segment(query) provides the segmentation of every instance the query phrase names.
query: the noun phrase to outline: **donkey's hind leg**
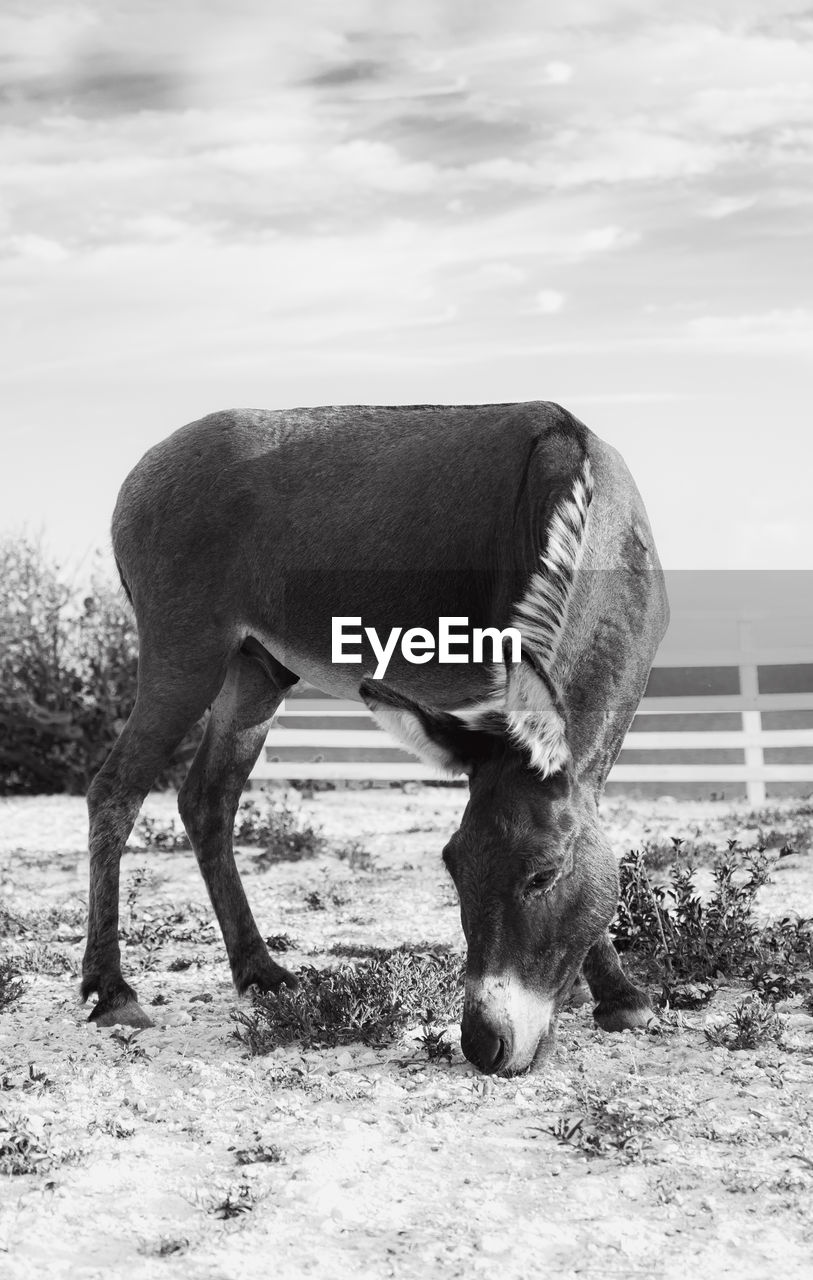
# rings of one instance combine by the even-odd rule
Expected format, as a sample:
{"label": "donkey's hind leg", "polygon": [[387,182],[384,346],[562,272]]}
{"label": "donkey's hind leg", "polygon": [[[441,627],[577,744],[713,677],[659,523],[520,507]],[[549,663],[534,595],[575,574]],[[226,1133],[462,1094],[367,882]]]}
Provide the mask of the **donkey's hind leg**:
{"label": "donkey's hind leg", "polygon": [[215,696],[224,676],[225,661],[214,657],[205,669],[185,670],[182,665],[150,664],[146,645],[142,644],[136,704],[119,738],[88,790],[90,870],[88,935],[83,963],[82,998],[98,993],[98,1001],[89,1017],[100,1025],[122,1024],[147,1027],[152,1023],[138,1004],[135,993],[122,976],[118,935],[120,858],[143,800],[186,732],[192,727]]}
{"label": "donkey's hind leg", "polygon": [[274,715],[287,689],[299,679],[256,644],[253,657],[241,651],[232,659],[222,688],[214,704],[204,737],[178,798],[179,811],[191,841],[212,903],[221,928],[236,989],[242,995],[252,984],[263,990],[278,990],[282,985],[296,987],[296,978],[270,957],[250,909],[234,860],[233,843],[234,820],[244,785],[260,751]]}

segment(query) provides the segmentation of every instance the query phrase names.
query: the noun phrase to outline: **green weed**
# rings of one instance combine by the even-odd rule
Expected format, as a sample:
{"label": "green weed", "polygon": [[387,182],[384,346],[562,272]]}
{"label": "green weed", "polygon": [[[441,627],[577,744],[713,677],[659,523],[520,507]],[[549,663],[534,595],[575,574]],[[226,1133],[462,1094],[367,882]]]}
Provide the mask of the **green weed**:
{"label": "green weed", "polygon": [[616,1154],[629,1163],[642,1157],[654,1131],[662,1128],[672,1117],[664,1113],[662,1106],[651,1099],[626,1095],[616,1088],[605,1094],[593,1087],[583,1091],[578,1112],[561,1114],[549,1131],[559,1142],[576,1148],[589,1158]]}
{"label": "green weed", "polygon": [[237,1035],[253,1054],[267,1053],[283,1045],[297,1043],[304,1047],[334,1046],[358,1041],[377,1046],[393,1043],[410,1022],[429,1021],[443,1025],[459,1020],[462,1004],[463,963],[459,956],[415,955],[405,951],[394,951],[380,957],[323,970],[308,966],[299,971],[300,988],[294,992],[284,989],[276,996],[256,995],[251,1012],[236,1011]]}
{"label": "green weed", "polygon": [[810,990],[809,972],[813,966],[813,921],[787,918],[766,926],[755,914],[757,893],[769,880],[770,870],[775,861],[760,848],[739,849],[732,839],[726,856],[714,866],[712,891],[704,901],[696,886],[693,866],[673,866],[667,886],[651,883],[642,850],[632,850],[620,863],[620,899],[616,920],[612,926],[617,949],[630,953],[650,979],[661,978],[664,1000],[680,1007],[680,991],[687,984],[700,984],[698,1004],[709,995],[701,986],[720,977],[746,976],[761,994],[775,1000]]}
{"label": "green weed", "polygon": [[[368,851],[357,840],[333,846],[319,829],[306,821],[299,810],[281,802],[248,798],[240,804],[234,823],[234,845],[257,848],[262,851],[256,861],[262,867],[285,861],[298,861],[331,854],[348,863],[352,870],[374,870],[376,865]],[[174,818],[162,819],[146,815],[139,819],[134,830],[135,841],[141,848],[167,851],[188,850],[191,846],[185,830]]]}
{"label": "green weed", "polygon": [[27,1116],[14,1114],[0,1106],[0,1176],[21,1176],[48,1172],[57,1165],[72,1157],[73,1153],[55,1151],[46,1133],[37,1131]]}
{"label": "green weed", "polygon": [[731,1013],[722,1023],[710,1025],[705,1031],[707,1039],[715,1046],[722,1046],[732,1050],[754,1049],[767,1042],[781,1040],[782,1023],[772,1006],[762,1001],[758,995],[754,994],[741,999]]}
{"label": "green weed", "polygon": [[0,963],[0,1010],[6,1008],[17,1000],[22,993],[23,989],[18,963],[12,959],[2,959]]}

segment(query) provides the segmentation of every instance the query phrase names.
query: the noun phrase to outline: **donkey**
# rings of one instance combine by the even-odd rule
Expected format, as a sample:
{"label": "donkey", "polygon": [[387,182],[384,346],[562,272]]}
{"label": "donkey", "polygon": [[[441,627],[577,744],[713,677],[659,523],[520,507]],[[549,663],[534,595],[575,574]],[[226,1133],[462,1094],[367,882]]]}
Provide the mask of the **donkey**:
{"label": "donkey", "polygon": [[[598,817],[598,799],[638,705],[669,616],[664,584],[642,500],[620,456],[557,404],[536,402],[474,406],[345,407],[217,412],[177,431],[145,455],[122,485],[113,517],[113,546],[123,586],[135,609],[140,644],[137,699],[121,735],[89,789],[90,896],[82,997],[99,996],[90,1017],[100,1024],[151,1025],[122,974],[118,936],[119,861],[141,803],[184,733],[211,707],[204,735],[177,802],[220,925],[237,993],[296,986],[296,978],[270,957],[252,915],[233,859],[232,830],[239,798],[281,701],[299,678],[339,697],[363,700],[380,724],[440,771],[469,776],[469,803],[442,857],[457,889],[468,956],[461,1046],[482,1072],[516,1073],[548,1056],[559,1011],[582,973],[596,1002],[594,1018],[605,1031],[644,1026],[653,1015],[648,997],[624,976],[607,929],[619,895],[616,862]],[[413,661],[395,652],[383,679],[371,679],[377,660],[365,639],[359,665],[331,661],[331,619],[359,615],[381,635],[395,627],[435,629],[441,615],[468,618],[473,626],[520,629],[521,660]]]}

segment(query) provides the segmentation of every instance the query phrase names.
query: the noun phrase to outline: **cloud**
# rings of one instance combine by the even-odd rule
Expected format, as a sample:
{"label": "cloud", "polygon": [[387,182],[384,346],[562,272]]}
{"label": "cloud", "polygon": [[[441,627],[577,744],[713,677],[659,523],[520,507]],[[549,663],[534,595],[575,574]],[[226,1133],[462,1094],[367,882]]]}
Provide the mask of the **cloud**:
{"label": "cloud", "polygon": [[306,78],[303,82],[317,88],[343,87],[382,78],[386,70],[385,64],[369,60],[360,59],[355,61],[349,61],[329,67]]}
{"label": "cloud", "polygon": [[589,131],[565,130],[552,141],[557,160],[546,165],[550,182],[555,186],[565,188],[590,184],[614,185],[623,183],[662,182],[677,178],[692,178],[708,174],[736,157],[735,147],[696,140],[665,129],[657,129],[635,120],[609,130],[594,128]]}
{"label": "cloud", "polygon": [[696,92],[685,113],[686,121],[702,127],[708,134],[736,137],[798,124],[813,124],[813,86],[809,83],[795,83],[791,82],[742,87],[703,89]]}
{"label": "cloud", "polygon": [[561,311],[565,302],[565,296],[561,292],[551,289],[544,289],[537,292],[534,299],[534,308],[539,314],[548,315],[552,315]]}
{"label": "cloud", "polygon": [[552,85],[560,85],[569,83],[573,75],[573,68],[567,63],[559,61],[553,61],[546,64],[543,69],[543,74],[545,82]]}
{"label": "cloud", "polygon": [[527,279],[527,271],[512,263],[504,261],[486,262],[473,272],[473,282],[488,289],[517,286],[523,284]]}
{"label": "cloud", "polygon": [[360,139],[356,139],[333,148],[326,158],[329,166],[337,173],[352,180],[385,191],[401,193],[426,192],[437,183],[437,172],[432,164],[425,162],[408,162],[403,160],[394,148],[384,143]]}
{"label": "cloud", "polygon": [[758,197],[754,195],[744,195],[740,196],[723,196],[717,197],[710,201],[701,211],[702,216],[715,221],[725,219],[751,208],[757,203]]}
{"label": "cloud", "polygon": [[12,252],[24,258],[32,259],[37,262],[52,264],[65,261],[70,255],[67,249],[55,240],[34,234],[24,234],[9,237],[7,241],[7,248]]}
{"label": "cloud", "polygon": [[786,349],[813,350],[813,310],[798,307],[787,309],[777,309],[757,314],[697,316],[687,324],[686,333],[689,338],[704,345],[733,349],[780,350]]}
{"label": "cloud", "polygon": [[457,94],[442,103],[433,102],[419,111],[413,109],[384,119],[376,130],[381,138],[396,145],[401,153],[411,159],[425,159],[429,157],[437,164],[453,169],[516,150],[522,155],[535,136],[533,123],[515,110],[505,113],[492,101],[487,111],[484,104],[471,105],[466,95]]}

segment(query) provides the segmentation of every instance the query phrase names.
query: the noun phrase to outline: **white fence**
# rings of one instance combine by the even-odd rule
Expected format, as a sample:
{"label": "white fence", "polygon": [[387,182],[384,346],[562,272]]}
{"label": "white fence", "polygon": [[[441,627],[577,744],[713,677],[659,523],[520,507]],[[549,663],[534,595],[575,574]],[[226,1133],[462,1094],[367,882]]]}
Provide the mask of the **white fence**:
{"label": "white fence", "polygon": [[[713,615],[706,610],[682,613],[676,618],[656,660],[648,689],[609,781],[634,786],[641,783],[676,784],[744,784],[749,802],[763,803],[768,783],[793,783],[800,791],[813,790],[813,612],[779,617],[772,611],[752,612],[746,617],[723,610]],[[377,726],[363,704],[329,699],[315,690],[305,689],[290,696],[280,713],[249,780],[255,784],[277,779],[437,779],[438,775]],[[653,717],[657,727],[646,727]]]}

